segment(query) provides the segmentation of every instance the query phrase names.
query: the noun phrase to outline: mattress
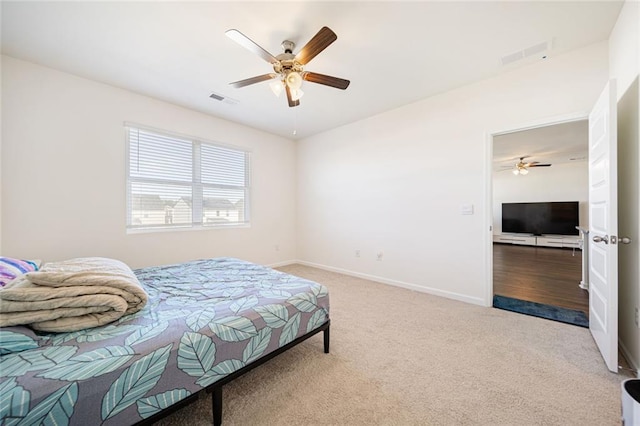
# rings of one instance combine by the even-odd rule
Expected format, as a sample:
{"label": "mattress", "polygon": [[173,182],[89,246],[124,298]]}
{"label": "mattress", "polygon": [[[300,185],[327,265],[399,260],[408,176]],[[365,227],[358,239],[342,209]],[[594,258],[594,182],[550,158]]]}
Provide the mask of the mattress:
{"label": "mattress", "polygon": [[329,318],[329,296],[327,288],[317,283],[235,258],[217,258],[139,269],[134,271],[150,298],[143,310],[105,326],[73,332],[54,334],[36,334],[24,327],[0,327],[0,338],[3,342],[0,360],[0,424],[38,424],[52,420],[57,424],[85,425],[90,424],[121,425],[132,424],[152,416],[264,356],[325,324]]}

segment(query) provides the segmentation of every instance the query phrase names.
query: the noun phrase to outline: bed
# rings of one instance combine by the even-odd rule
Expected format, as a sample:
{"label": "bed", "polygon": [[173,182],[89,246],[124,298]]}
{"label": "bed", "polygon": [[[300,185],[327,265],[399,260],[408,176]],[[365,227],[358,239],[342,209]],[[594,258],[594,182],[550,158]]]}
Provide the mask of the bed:
{"label": "bed", "polygon": [[133,270],[148,295],[147,305],[137,313],[123,316],[117,321],[99,327],[64,333],[37,333],[25,326],[1,327],[2,354],[0,360],[0,423],[8,425],[48,423],[78,425],[98,424],[113,425],[149,424],[194,400],[201,391],[212,392],[214,424],[219,425],[222,419],[222,389],[223,385],[289,348],[320,332],[324,332],[324,352],[329,352],[329,293],[323,285],[242,260],[231,258],[217,258]]}

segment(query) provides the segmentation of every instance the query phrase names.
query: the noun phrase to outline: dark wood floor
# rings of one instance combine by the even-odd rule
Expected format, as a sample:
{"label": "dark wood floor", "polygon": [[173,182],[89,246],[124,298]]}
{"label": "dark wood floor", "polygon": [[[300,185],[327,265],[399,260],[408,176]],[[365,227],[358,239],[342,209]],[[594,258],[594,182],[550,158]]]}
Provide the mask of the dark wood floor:
{"label": "dark wood floor", "polygon": [[589,316],[589,299],[588,292],[578,287],[581,280],[581,258],[582,254],[580,250],[565,249],[501,244],[493,244],[493,282],[494,294],[582,311]]}

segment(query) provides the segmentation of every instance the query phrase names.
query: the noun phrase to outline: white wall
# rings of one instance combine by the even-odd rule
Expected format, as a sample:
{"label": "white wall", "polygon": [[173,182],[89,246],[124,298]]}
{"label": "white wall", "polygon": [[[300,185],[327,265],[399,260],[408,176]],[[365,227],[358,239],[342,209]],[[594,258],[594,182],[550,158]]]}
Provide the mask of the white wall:
{"label": "white wall", "polygon": [[[81,256],[104,256],[118,258],[135,267],[170,263],[205,257],[233,256],[268,264],[295,259],[295,144],[289,140],[133,93],[5,56],[2,65],[2,255],[39,259],[49,261]],[[252,223],[250,228],[134,234],[125,234],[125,121],[247,148],[252,151]]]}
{"label": "white wall", "polygon": [[[488,154],[488,134],[524,125],[545,118],[588,112],[607,81],[607,43],[603,42],[522,68],[503,75],[423,100],[301,141],[298,150],[298,218],[299,258],[309,263],[371,277],[378,280],[488,306],[490,278],[489,264],[491,209],[487,189],[491,176]],[[474,215],[460,215],[461,204],[474,204]],[[383,251],[383,260],[376,261],[377,251]],[[361,257],[354,256],[355,250],[361,250]]]}
{"label": "white wall", "polygon": [[[0,254],[3,253],[2,248],[2,225],[1,227],[2,219],[2,160],[2,100],[2,86],[0,83]],[[0,54],[0,82],[2,79],[2,61],[3,57]],[[1,18],[1,8],[0,6],[0,20]]]}
{"label": "white wall", "polygon": [[618,93],[618,180],[619,220],[618,227],[620,235],[630,237],[633,241],[628,245],[619,245],[619,331],[620,345],[625,355],[634,368],[640,369],[640,330],[634,323],[635,311],[640,305],[640,235],[639,228],[640,206],[640,177],[639,170],[640,160],[639,139],[640,93],[638,81],[640,70],[640,6],[638,2],[627,1],[623,7],[609,39],[609,66],[611,78],[616,78]]}
{"label": "white wall", "polygon": [[579,225],[588,229],[588,165],[586,161],[573,163],[557,164],[544,168],[533,168],[527,176],[513,175],[510,170],[493,173],[493,226],[494,234],[502,233],[502,203],[517,202],[575,201],[579,201]]}

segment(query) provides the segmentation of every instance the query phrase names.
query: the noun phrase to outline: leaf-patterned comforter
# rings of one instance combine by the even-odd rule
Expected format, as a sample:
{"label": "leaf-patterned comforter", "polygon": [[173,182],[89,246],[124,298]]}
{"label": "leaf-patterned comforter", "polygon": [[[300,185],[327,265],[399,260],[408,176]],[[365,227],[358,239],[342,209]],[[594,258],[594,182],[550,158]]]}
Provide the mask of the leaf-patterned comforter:
{"label": "leaf-patterned comforter", "polygon": [[324,324],[329,318],[329,297],[327,288],[319,284],[248,262],[231,258],[218,258],[134,270],[150,297],[144,310],[106,326],[61,334],[37,334],[24,327],[0,327],[0,424],[115,425],[132,424],[151,416],[263,356]]}

